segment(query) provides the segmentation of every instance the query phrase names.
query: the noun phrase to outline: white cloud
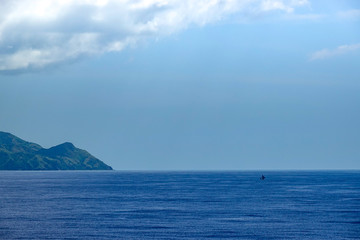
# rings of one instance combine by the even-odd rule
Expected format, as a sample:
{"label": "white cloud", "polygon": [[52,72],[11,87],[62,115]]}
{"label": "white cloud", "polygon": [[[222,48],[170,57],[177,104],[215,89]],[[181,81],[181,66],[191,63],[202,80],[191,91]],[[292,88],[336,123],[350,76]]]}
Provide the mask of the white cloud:
{"label": "white cloud", "polygon": [[303,21],[304,20],[308,20],[313,21],[323,19],[326,17],[324,14],[298,14],[290,13],[283,16],[283,19],[288,20],[299,20]]}
{"label": "white cloud", "polygon": [[310,58],[311,61],[316,60],[324,59],[339,55],[340,55],[356,51],[360,49],[360,43],[356,43],[358,44],[348,45],[343,45],[338,47],[334,49],[328,50],[330,49],[324,49],[313,53]]}
{"label": "white cloud", "polygon": [[288,13],[292,13],[296,7],[308,4],[308,0],[175,0],[1,0],[0,17],[0,71],[9,70],[18,70],[32,68],[39,68],[52,64],[78,58],[79,56],[98,54],[114,51],[120,51],[130,45],[134,45],[139,41],[153,37],[159,37],[181,31],[191,25],[199,26],[218,21],[232,14],[255,14],[277,10]]}
{"label": "white cloud", "polygon": [[265,0],[267,1],[262,1],[260,10],[265,11],[278,10],[282,10],[288,12],[292,12],[294,7],[286,5],[283,1],[279,1]]}

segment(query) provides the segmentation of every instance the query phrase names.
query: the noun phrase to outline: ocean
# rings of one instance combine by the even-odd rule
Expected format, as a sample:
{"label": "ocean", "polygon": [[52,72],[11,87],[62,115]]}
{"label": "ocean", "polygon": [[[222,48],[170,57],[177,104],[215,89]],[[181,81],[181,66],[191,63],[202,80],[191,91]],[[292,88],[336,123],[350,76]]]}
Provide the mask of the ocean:
{"label": "ocean", "polygon": [[[332,239],[360,239],[360,171],[274,171],[258,172],[254,171],[224,172],[133,172],[111,171],[63,171],[41,172],[0,171],[0,239],[87,239],[247,239],[251,240],[290,239],[302,240],[307,239],[327,240]],[[260,180],[261,173],[265,175],[266,179]]]}

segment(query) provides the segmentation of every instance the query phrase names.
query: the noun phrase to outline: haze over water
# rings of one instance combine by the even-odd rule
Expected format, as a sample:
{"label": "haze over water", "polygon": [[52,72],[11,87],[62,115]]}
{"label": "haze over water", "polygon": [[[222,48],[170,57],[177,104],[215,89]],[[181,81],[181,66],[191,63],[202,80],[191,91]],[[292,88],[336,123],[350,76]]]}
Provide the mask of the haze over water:
{"label": "haze over water", "polygon": [[262,172],[266,177],[265,181],[260,181],[261,172],[129,172],[109,171],[107,172],[0,172],[0,239],[180,239],[295,239],[299,240],[310,239],[324,240],[335,239],[357,239],[360,235],[360,171],[278,171]]}

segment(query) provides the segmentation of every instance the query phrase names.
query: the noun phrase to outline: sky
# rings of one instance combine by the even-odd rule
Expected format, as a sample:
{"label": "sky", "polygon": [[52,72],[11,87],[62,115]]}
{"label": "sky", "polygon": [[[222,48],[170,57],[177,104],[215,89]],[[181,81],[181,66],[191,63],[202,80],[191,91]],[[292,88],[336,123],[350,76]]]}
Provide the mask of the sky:
{"label": "sky", "polygon": [[360,169],[360,1],[353,0],[130,0],[0,0],[0,131],[9,132],[25,140],[37,143],[46,148],[68,141],[94,155],[117,170],[273,170]]}

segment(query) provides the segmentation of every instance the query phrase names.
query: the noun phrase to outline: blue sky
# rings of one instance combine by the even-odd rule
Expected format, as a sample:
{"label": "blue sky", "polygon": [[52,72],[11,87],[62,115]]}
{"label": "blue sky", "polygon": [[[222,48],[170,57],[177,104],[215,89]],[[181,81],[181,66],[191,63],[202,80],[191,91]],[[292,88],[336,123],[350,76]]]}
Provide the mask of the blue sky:
{"label": "blue sky", "polygon": [[360,1],[257,0],[237,1],[145,1],[45,1],[30,1],[4,1],[4,6],[0,10],[0,130],[10,132],[24,139],[49,147],[69,140],[119,170],[235,170],[258,169],[360,169]]}

